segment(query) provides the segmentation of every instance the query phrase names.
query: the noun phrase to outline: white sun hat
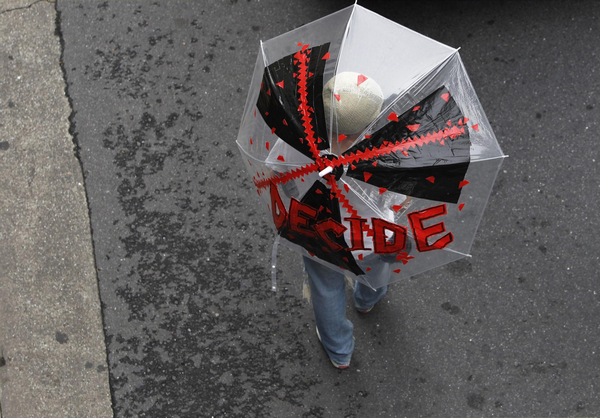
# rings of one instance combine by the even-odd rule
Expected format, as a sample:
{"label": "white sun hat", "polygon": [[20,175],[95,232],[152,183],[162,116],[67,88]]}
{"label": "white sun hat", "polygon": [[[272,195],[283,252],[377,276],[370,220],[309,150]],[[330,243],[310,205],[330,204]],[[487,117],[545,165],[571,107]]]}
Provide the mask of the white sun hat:
{"label": "white sun hat", "polygon": [[332,130],[338,134],[350,135],[358,132],[370,124],[380,113],[384,99],[381,87],[372,79],[362,74],[354,72],[342,72],[328,80],[323,89],[323,99],[327,125],[333,124]]}

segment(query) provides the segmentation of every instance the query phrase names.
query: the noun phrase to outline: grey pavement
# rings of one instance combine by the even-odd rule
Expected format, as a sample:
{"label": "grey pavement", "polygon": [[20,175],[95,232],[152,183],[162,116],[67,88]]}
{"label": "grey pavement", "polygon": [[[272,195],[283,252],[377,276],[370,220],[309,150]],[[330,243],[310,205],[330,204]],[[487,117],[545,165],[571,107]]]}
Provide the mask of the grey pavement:
{"label": "grey pavement", "polygon": [[[65,411],[87,401],[62,399],[53,388],[76,388],[98,408],[97,413],[73,412],[64,416],[107,416],[108,378],[115,417],[271,416],[276,417],[522,416],[600,416],[600,301],[598,144],[600,83],[598,54],[600,3],[596,1],[408,2],[367,1],[361,4],[399,23],[461,50],[463,61],[505,153],[510,155],[500,171],[470,257],[391,286],[385,300],[367,317],[348,311],[355,326],[356,348],[350,371],[333,369],[315,337],[311,308],[301,299],[302,271],[300,257],[282,248],[279,263],[279,293],[269,291],[269,254],[274,236],[238,157],[235,140],[260,39],[268,39],[351,4],[347,1],[126,1],[58,0],[56,22],[52,4],[40,1],[31,7],[0,14],[2,80],[0,157],[2,161],[2,262],[10,267],[2,275],[0,343],[7,363],[0,370],[4,416],[33,416],[45,406],[35,405],[28,383],[37,379],[50,400],[55,392]],[[44,94],[19,92],[29,85],[54,86],[41,117],[29,113]],[[21,52],[39,45],[22,32],[26,21],[34,27],[45,55]],[[56,61],[58,40],[62,41],[62,68]],[[40,127],[30,133],[25,128],[43,116]],[[101,302],[106,353],[98,308],[98,290]],[[5,83],[5,74],[30,81]],[[21,32],[3,25],[10,18]],[[39,409],[18,415],[25,406]],[[101,367],[108,357],[108,374]]]}
{"label": "grey pavement", "polygon": [[112,417],[107,362],[88,212],[81,168],[74,154],[68,119],[71,111],[65,92],[65,84],[60,65],[60,38],[55,34],[56,15],[54,2],[0,2],[0,176],[2,183],[0,191],[0,413],[3,418],[32,417]]}

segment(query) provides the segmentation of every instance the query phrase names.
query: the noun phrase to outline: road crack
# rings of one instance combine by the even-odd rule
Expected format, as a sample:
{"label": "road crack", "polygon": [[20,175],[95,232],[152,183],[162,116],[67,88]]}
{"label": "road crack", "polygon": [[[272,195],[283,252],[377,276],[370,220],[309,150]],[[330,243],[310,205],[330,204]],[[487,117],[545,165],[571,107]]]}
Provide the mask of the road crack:
{"label": "road crack", "polygon": [[28,5],[20,7],[4,10],[0,12],[0,15],[20,10],[29,9],[35,5],[42,2],[51,3],[55,3],[56,0],[37,0],[32,3]]}

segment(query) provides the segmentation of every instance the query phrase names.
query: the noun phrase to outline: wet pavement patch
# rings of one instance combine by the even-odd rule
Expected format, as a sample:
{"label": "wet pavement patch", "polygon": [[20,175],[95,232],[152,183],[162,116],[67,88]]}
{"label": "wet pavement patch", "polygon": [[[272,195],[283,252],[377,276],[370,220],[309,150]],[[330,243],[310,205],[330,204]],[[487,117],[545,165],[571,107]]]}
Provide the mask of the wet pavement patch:
{"label": "wet pavement patch", "polygon": [[55,336],[56,342],[57,340],[60,344],[64,344],[67,343],[69,340],[68,335],[60,332],[56,332]]}

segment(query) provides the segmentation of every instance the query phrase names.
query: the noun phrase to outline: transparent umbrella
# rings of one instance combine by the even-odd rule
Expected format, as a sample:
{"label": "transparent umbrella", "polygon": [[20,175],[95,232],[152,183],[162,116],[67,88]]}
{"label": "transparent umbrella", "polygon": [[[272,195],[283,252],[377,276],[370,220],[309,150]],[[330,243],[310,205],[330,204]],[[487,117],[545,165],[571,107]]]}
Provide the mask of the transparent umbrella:
{"label": "transparent umbrella", "polygon": [[261,44],[237,140],[242,158],[282,244],[368,285],[376,288],[468,256],[491,190],[504,156],[472,86],[457,50],[426,37],[359,6],[354,5]]}

